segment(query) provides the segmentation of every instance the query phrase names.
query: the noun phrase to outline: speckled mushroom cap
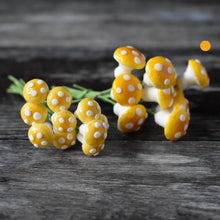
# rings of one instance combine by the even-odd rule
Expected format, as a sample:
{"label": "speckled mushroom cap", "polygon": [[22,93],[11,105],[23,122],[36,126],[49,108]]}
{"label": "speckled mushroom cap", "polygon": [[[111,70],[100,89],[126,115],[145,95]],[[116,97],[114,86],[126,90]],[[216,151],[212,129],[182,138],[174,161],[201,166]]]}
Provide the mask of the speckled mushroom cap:
{"label": "speckled mushroom cap", "polygon": [[100,151],[104,149],[104,140],[103,143],[99,145],[95,146],[92,146],[88,144],[85,142],[82,144],[82,149],[84,154],[88,156],[97,156],[100,152]]}
{"label": "speckled mushroom cap", "polygon": [[25,100],[30,103],[42,103],[47,97],[49,90],[49,88],[46,82],[40,79],[34,79],[29,81],[25,84],[25,85],[23,89],[23,95]]}
{"label": "speckled mushroom cap", "polygon": [[[156,56],[148,60],[147,64],[146,65],[146,71],[147,77],[154,86],[159,89],[165,89],[170,88],[170,87],[175,85],[176,81],[176,78],[175,69],[170,60],[164,57],[160,56]],[[144,78],[144,82],[147,83],[145,79],[145,76]]]}
{"label": "speckled mushroom cap", "polygon": [[113,81],[112,88],[112,93],[115,100],[117,102],[122,105],[133,106],[131,105],[136,105],[141,99],[143,93],[143,89],[140,81],[137,77],[132,74],[128,73],[125,73],[120,75]]}
{"label": "speckled mushroom cap", "polygon": [[78,104],[77,108],[75,112],[76,117],[83,123],[87,123],[92,120],[97,119],[99,119],[101,114],[101,109],[99,105],[94,99],[90,98],[86,98],[82,100],[81,100]]}
{"label": "speckled mushroom cap", "polygon": [[62,111],[55,112],[52,116],[52,123],[55,130],[61,132],[71,132],[75,129],[77,122],[76,118],[75,117],[70,111],[66,110],[62,110]]}
{"label": "speckled mushroom cap", "polygon": [[158,98],[161,109],[167,109],[172,107],[174,102],[174,89],[172,86],[171,88],[165,89],[161,90],[163,89],[158,89]]}
{"label": "speckled mushroom cap", "polygon": [[55,147],[61,150],[65,150],[70,148],[71,146],[75,145],[77,137],[76,132],[74,129],[72,132],[57,132],[54,134],[54,138],[53,143]]}
{"label": "speckled mushroom cap", "polygon": [[167,121],[164,129],[164,133],[165,137],[169,140],[175,141],[179,139],[184,135],[185,135],[188,128],[189,122],[189,117],[186,111],[182,108],[177,108],[173,110],[169,117]]}
{"label": "speckled mushroom cap", "polygon": [[130,107],[122,113],[118,119],[118,129],[123,132],[126,133],[136,131],[140,129],[146,119],[148,115],[146,109],[143,105],[139,104],[138,105],[132,106]]}
{"label": "speckled mushroom cap", "polygon": [[32,125],[36,123],[42,123],[46,120],[48,112],[47,111],[46,107],[41,103],[37,104],[31,103],[25,103],[21,109],[20,113],[21,115],[22,120],[27,124],[30,125]]}
{"label": "speckled mushroom cap", "polygon": [[203,66],[199,60],[195,59],[192,59],[188,61],[188,64],[193,72],[195,76],[198,81],[198,86],[199,84],[202,88],[206,88],[209,84],[209,77],[206,70]]}
{"label": "speckled mushroom cap", "polygon": [[35,124],[31,126],[28,132],[28,137],[30,141],[36,148],[41,147],[47,147],[51,145],[53,141],[53,133],[51,128],[45,124],[38,123],[40,124]]}
{"label": "speckled mushroom cap", "polygon": [[103,121],[101,120],[92,120],[86,124],[85,130],[83,135],[84,137],[85,142],[90,145],[95,146],[99,145],[103,143],[107,137],[107,130],[103,125]]}
{"label": "speckled mushroom cap", "polygon": [[70,107],[72,100],[72,96],[70,92],[64,87],[60,86],[52,89],[49,93],[47,99],[47,104],[50,109],[54,112],[57,112],[62,110],[66,110]]}
{"label": "speckled mushroom cap", "polygon": [[143,54],[138,50],[130,46],[125,46],[116,49],[113,56],[116,61],[123,65],[133,69],[140,69],[144,68],[146,61],[146,60]]}

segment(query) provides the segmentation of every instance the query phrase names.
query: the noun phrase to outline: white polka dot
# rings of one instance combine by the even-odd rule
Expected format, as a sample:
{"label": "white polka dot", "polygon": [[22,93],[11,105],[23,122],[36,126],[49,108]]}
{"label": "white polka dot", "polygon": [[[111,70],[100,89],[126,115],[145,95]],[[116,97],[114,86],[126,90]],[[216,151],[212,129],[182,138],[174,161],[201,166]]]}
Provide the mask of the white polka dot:
{"label": "white polka dot", "polygon": [[158,63],[157,62],[154,66],[154,69],[158,71],[161,71],[163,67],[162,64]]}
{"label": "white polka dot", "polygon": [[95,132],[94,134],[94,138],[98,139],[99,137],[100,139],[101,133],[99,132]]}
{"label": "white polka dot", "polygon": [[183,105],[180,105],[180,108],[184,109],[185,111],[186,109],[185,105],[181,104]]}
{"label": "white polka dot", "polygon": [[184,129],[184,131],[186,131],[188,127],[188,124],[185,124]]}
{"label": "white polka dot", "polygon": [[103,150],[105,146],[104,143],[101,148],[101,150]]}
{"label": "white polka dot", "polygon": [[189,115],[190,114],[189,107],[187,110],[187,114]]}
{"label": "white polka dot", "polygon": [[134,97],[130,97],[132,98],[129,98],[128,102],[129,104],[133,104],[135,102],[135,98]]}
{"label": "white polka dot", "polygon": [[82,112],[83,112],[83,111],[82,107],[79,107],[79,111]]}
{"label": "white polka dot", "polygon": [[178,138],[181,136],[181,132],[179,132],[175,133],[175,136],[173,137]]}
{"label": "white polka dot", "polygon": [[59,97],[63,97],[64,95],[65,94],[61,91],[59,91],[58,94]]}
{"label": "white polka dot", "polygon": [[130,129],[133,128],[134,124],[133,126],[133,123],[127,123],[125,126],[126,129]]}
{"label": "white polka dot", "polygon": [[117,88],[116,91],[117,95],[118,94],[122,93],[122,89],[121,88]]}
{"label": "white polka dot", "polygon": [[180,117],[180,121],[184,122],[186,119],[185,115],[183,114],[181,114]]}
{"label": "white polka dot", "polygon": [[32,122],[32,125],[36,124],[36,122]]}
{"label": "white polka dot", "polygon": [[93,115],[93,111],[90,110],[86,112],[87,117],[88,116],[92,116]]}
{"label": "white polka dot", "polygon": [[99,113],[98,115],[97,113],[95,116],[95,119],[99,119],[100,117]]}
{"label": "white polka dot", "polygon": [[141,108],[137,108],[136,111],[136,115],[139,116],[142,114],[142,109]]}
{"label": "white polka dot", "polygon": [[170,84],[170,80],[169,79],[165,79],[164,81],[164,85],[169,85]]}
{"label": "white polka dot", "polygon": [[34,141],[36,139],[32,136],[34,135],[29,135],[29,137],[30,141]]}
{"label": "white polka dot", "polygon": [[144,119],[142,118],[138,120],[137,124],[140,125],[143,123]]}
{"label": "white polka dot", "polygon": [[125,55],[129,53],[125,50],[122,50],[121,53],[123,55]]}
{"label": "white polka dot", "polygon": [[104,133],[103,138],[106,139],[107,137],[107,133]]}
{"label": "white polka dot", "polygon": [[27,117],[31,116],[31,111],[29,109],[25,109],[25,116],[29,116]]}
{"label": "white polka dot", "polygon": [[40,89],[41,93],[46,93],[46,89],[44,87]]}
{"label": "white polka dot", "polygon": [[92,155],[94,156],[98,156],[99,154],[99,152],[98,152],[94,154]]}
{"label": "white polka dot", "polygon": [[96,148],[95,150],[94,148],[89,151],[91,154],[97,153],[96,152]]}
{"label": "white polka dot", "polygon": [[90,106],[94,106],[94,103],[92,101],[88,101],[88,105]]}
{"label": "white polka dot", "polygon": [[167,58],[166,57],[166,61],[170,63],[172,62]]}
{"label": "white polka dot", "polygon": [[135,57],[134,59],[135,63],[139,65],[141,62],[141,61],[139,57]]}
{"label": "white polka dot", "polygon": [[131,77],[130,76],[126,74],[126,75],[123,76],[123,78],[127,81],[131,80]]}
{"label": "white polka dot", "polygon": [[41,115],[39,112],[35,112],[33,115],[33,118],[36,120],[40,120],[42,116]]}
{"label": "white polka dot", "polygon": [[169,107],[171,107],[173,105],[174,101],[174,99],[172,98],[168,106]]}
{"label": "white polka dot", "polygon": [[76,142],[77,141],[72,141],[71,144],[71,146],[75,144]]}
{"label": "white polka dot", "polygon": [[95,125],[96,128],[100,128],[101,126],[102,125],[98,122],[96,122]]}
{"label": "white polka dot", "polygon": [[59,138],[58,142],[59,140],[59,144],[60,142],[61,144],[65,143],[65,138],[61,138],[63,137]]}
{"label": "white polka dot", "polygon": [[137,89],[142,90],[142,86],[139,82],[138,87],[139,88]]}
{"label": "white polka dot", "polygon": [[28,87],[31,88],[34,86],[34,82],[33,84],[32,82],[28,84]]}
{"label": "white polka dot", "polygon": [[137,56],[139,56],[139,53],[133,50],[132,49],[132,53]]}
{"label": "white polka dot", "polygon": [[66,102],[70,102],[71,100],[71,98],[70,97],[66,97],[65,101],[66,99]]}
{"label": "white polka dot", "polygon": [[28,119],[24,119],[24,121],[27,125],[29,123]]}
{"label": "white polka dot", "polygon": [[41,133],[37,133],[37,137],[38,139],[42,139],[43,138],[43,134]]}
{"label": "white polka dot", "polygon": [[60,109],[61,111],[66,109],[67,108],[63,105],[59,107],[61,108]]}
{"label": "white polka dot", "polygon": [[167,70],[169,74],[172,74],[173,73],[173,69],[170,67],[168,67]]}
{"label": "white polka dot", "polygon": [[195,61],[200,64],[201,64],[200,60],[196,59]]}
{"label": "white polka dot", "polygon": [[62,129],[64,128],[60,127],[57,129],[61,132],[64,130]]}
{"label": "white polka dot", "polygon": [[206,73],[204,69],[202,71],[201,69],[201,74],[204,75],[206,74],[204,73]]}
{"label": "white polka dot", "polygon": [[56,105],[60,102],[56,99],[53,99],[52,102],[53,105]]}
{"label": "white polka dot", "polygon": [[38,148],[40,147],[36,144],[34,144],[35,149],[36,148]]}
{"label": "white polka dot", "polygon": [[170,93],[170,88],[166,89],[164,89],[163,92],[167,95],[171,94]]}
{"label": "white polka dot", "polygon": [[69,127],[67,130],[67,132],[69,132],[73,131],[73,127]]}
{"label": "white polka dot", "polygon": [[74,122],[74,118],[72,117],[70,117],[69,120],[70,123],[73,123]]}
{"label": "white polka dot", "polygon": [[48,142],[46,141],[42,141],[41,144],[42,145],[44,146],[48,145]]}
{"label": "white polka dot", "polygon": [[64,118],[60,118],[59,121],[61,123],[65,123],[65,122]]}
{"label": "white polka dot", "polygon": [[31,96],[35,96],[33,97],[37,96],[38,92],[35,90],[33,90],[31,94],[33,95]]}
{"label": "white polka dot", "polygon": [[69,147],[67,145],[63,145],[61,148],[63,150],[65,150]]}
{"label": "white polka dot", "polygon": [[128,91],[131,92],[135,91],[135,87],[133,85],[129,84],[128,87]]}
{"label": "white polka dot", "polygon": [[175,91],[174,92],[174,88],[175,87],[171,86],[171,92],[174,93]]}
{"label": "white polka dot", "polygon": [[40,85],[42,85],[44,83],[43,80],[38,80],[37,84],[38,83]]}
{"label": "white polka dot", "polygon": [[97,106],[98,111],[102,110],[101,109],[100,105],[98,103]]}
{"label": "white polka dot", "polygon": [[68,134],[67,137],[68,140],[72,140],[73,139],[73,135],[72,134]]}
{"label": "white polka dot", "polygon": [[103,125],[104,129],[108,129],[107,123],[105,122],[103,122]]}

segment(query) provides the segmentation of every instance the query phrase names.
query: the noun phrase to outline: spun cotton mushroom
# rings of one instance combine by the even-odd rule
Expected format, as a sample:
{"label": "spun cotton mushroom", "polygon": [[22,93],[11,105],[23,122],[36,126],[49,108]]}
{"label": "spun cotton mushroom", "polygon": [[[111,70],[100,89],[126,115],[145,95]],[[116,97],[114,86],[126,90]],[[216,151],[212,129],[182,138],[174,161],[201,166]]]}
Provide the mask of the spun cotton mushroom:
{"label": "spun cotton mushroom", "polygon": [[202,88],[206,88],[209,84],[209,77],[207,71],[198,59],[190,59],[188,62],[187,68],[182,77],[177,79],[177,83],[179,87],[183,90],[184,90],[193,85],[196,85]]}
{"label": "spun cotton mushroom", "polygon": [[46,120],[48,112],[47,111],[46,107],[41,103],[36,104],[27,102],[27,103],[24,104],[20,111],[21,117],[24,122],[29,125],[32,125],[36,123],[42,123]]}
{"label": "spun cotton mushroom", "polygon": [[49,88],[46,82],[40,79],[34,79],[29,81],[28,81],[25,85],[23,89],[23,96],[26,101],[30,103],[42,103],[47,97],[49,90]]}
{"label": "spun cotton mushroom", "polygon": [[145,56],[138,50],[130,46],[124,46],[126,47],[121,47],[116,49],[113,56],[114,58],[118,63],[119,64],[117,68],[115,68],[114,72],[114,76],[117,77],[122,74],[125,73],[131,73],[132,69],[140,69],[144,68],[146,61]]}
{"label": "spun cotton mushroom", "polygon": [[143,90],[143,94],[142,98],[144,101],[151,102],[157,102],[160,106],[161,109],[167,109],[172,107],[174,102],[174,89],[173,87],[166,89],[159,89],[152,87],[145,87]]}
{"label": "spun cotton mushroom", "polygon": [[139,130],[148,116],[148,114],[145,107],[144,106],[140,104],[133,106],[123,106],[118,103],[116,103],[113,108],[114,113],[118,116],[118,121],[117,125],[119,130],[125,133],[131,132]]}
{"label": "spun cotton mushroom", "polygon": [[175,69],[170,60],[167,58],[161,56],[157,56],[148,60],[148,61],[145,68],[146,72],[144,75],[144,77],[143,81],[146,86],[151,86],[155,87],[159,89],[167,89],[176,84],[176,78]]}

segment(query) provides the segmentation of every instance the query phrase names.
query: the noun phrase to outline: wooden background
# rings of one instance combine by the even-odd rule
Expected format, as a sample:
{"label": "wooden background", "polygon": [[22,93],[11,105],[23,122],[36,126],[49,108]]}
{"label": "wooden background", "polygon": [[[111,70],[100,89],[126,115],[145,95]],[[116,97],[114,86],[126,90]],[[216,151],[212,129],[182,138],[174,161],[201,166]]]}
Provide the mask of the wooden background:
{"label": "wooden background", "polygon": [[[126,1],[53,1],[31,0],[15,1],[0,0],[0,164],[0,219],[140,219],[220,219],[220,101],[220,1],[161,1],[130,0]],[[124,134],[117,131],[117,117],[113,115],[111,105],[100,102],[103,113],[107,115],[111,123],[105,149],[99,156],[94,158],[83,155],[79,143],[69,150],[61,152],[52,146],[46,149],[36,149],[32,147],[27,138],[28,127],[20,120],[19,111],[25,100],[18,96],[6,94],[5,90],[11,84],[7,78],[9,74],[28,80],[36,77],[45,79],[49,85],[71,85],[76,83],[91,89],[102,90],[110,87],[113,80],[113,70],[117,65],[112,56],[115,48],[131,44],[144,53],[147,59],[153,56],[162,55],[171,59],[179,75],[184,72],[188,59],[193,58],[200,59],[209,73],[211,82],[209,88],[202,90],[191,88],[184,93],[190,102],[191,120],[187,135],[177,142],[170,142],[164,138],[163,129],[155,124],[152,115],[148,118],[141,130],[132,134]],[[213,48],[208,52],[202,52],[199,47],[201,40],[209,40]],[[135,72],[142,80],[143,70]],[[147,107],[156,106],[146,102]],[[74,111],[77,106],[73,105],[70,110]]]}

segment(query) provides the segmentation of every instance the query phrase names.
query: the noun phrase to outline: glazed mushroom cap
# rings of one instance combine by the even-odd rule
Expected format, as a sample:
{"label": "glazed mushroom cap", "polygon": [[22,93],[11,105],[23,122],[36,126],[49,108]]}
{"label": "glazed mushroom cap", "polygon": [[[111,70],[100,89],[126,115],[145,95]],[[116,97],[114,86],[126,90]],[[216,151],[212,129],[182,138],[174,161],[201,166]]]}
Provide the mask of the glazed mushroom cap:
{"label": "glazed mushroom cap", "polygon": [[55,112],[52,116],[52,123],[55,130],[61,132],[71,132],[75,129],[77,122],[76,118],[75,117],[70,111],[66,110],[62,110],[62,111]]}
{"label": "glazed mushroom cap", "polygon": [[164,57],[160,56],[155,56],[157,57],[154,57],[149,60],[148,61],[146,65],[146,72],[144,75],[144,83],[148,85],[149,86],[154,86],[159,89],[165,89],[170,88],[170,87],[175,85],[176,81],[176,78],[175,69],[170,60]]}
{"label": "glazed mushroom cap", "polygon": [[96,146],[102,144],[103,144],[103,142],[107,137],[107,130],[103,125],[103,121],[101,120],[92,120],[86,124],[82,124],[79,128],[79,132],[77,136],[77,139],[82,143],[86,142],[88,144],[92,146]]}
{"label": "glazed mushroom cap", "polygon": [[32,125],[36,123],[42,123],[46,120],[48,112],[47,111],[46,107],[41,103],[37,104],[31,103],[25,103],[21,109],[20,113],[21,115],[22,120],[27,124],[30,125]]}
{"label": "glazed mushroom cap", "polygon": [[94,99],[90,98],[85,98],[79,102],[76,110],[74,114],[75,114],[78,119],[83,123],[88,123],[90,121],[97,119],[99,119],[101,114],[101,109],[99,105]]}
{"label": "glazed mushroom cap", "polygon": [[122,106],[118,103],[117,102],[114,106],[114,113],[119,116],[118,121],[118,129],[123,132],[126,133],[135,131],[139,130],[145,121],[148,116],[148,114],[145,107],[144,106],[140,104],[133,106]]}
{"label": "glazed mushroom cap", "polygon": [[99,155],[100,151],[104,149],[104,140],[103,143],[99,145],[95,146],[92,146],[88,144],[85,142],[82,144],[82,149],[84,154],[88,156],[95,156]]}
{"label": "glazed mushroom cap", "polygon": [[53,141],[53,132],[51,128],[45,124],[39,123],[40,124],[35,124],[31,126],[28,132],[28,137],[30,141],[36,148],[41,147],[47,147],[51,145]]}
{"label": "glazed mushroom cap", "polygon": [[72,100],[72,96],[70,92],[65,87],[59,86],[61,87],[56,87],[51,90],[48,95],[47,100],[47,104],[50,109],[54,112],[57,112],[62,110],[66,110],[70,107]]}
{"label": "glazed mushroom cap", "polygon": [[115,100],[117,102],[122,105],[130,106],[132,105],[136,105],[141,99],[143,93],[143,89],[140,81],[137,77],[129,73],[124,73],[119,76],[113,81],[112,88],[112,93]]}
{"label": "glazed mushroom cap", "polygon": [[125,46],[116,49],[113,56],[116,61],[121,64],[130,68],[135,69],[140,69],[144,68],[146,61],[146,60],[143,54],[138,50],[130,46]]}
{"label": "glazed mushroom cap", "polygon": [[30,103],[41,103],[46,99],[49,92],[49,88],[46,82],[40,79],[34,79],[29,81],[28,81],[25,85],[23,89],[23,96],[26,101]]}
{"label": "glazed mushroom cap", "polygon": [[171,87],[167,89],[159,89],[152,87],[147,87],[143,89],[143,94],[142,98],[144,101],[153,102],[157,102],[160,106],[161,109],[165,109],[170,108],[173,106],[174,100],[174,89],[175,88]]}
{"label": "glazed mushroom cap", "polygon": [[76,132],[74,129],[72,132],[57,132],[54,134],[54,138],[53,143],[55,147],[61,150],[65,150],[70,148],[71,146],[75,145],[77,137]]}

